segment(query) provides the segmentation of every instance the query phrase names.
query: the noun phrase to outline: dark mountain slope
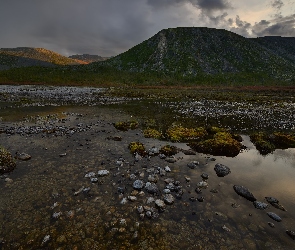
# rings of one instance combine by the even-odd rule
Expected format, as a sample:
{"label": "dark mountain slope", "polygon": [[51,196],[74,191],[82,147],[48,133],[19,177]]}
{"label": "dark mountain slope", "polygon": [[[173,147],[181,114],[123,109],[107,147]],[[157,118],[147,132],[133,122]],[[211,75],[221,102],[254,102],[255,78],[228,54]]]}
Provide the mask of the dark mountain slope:
{"label": "dark mountain slope", "polygon": [[151,38],[123,53],[107,61],[106,64],[120,70],[135,72],[155,72],[172,75],[190,76],[209,75],[217,75],[231,73],[239,73],[264,74],[273,78],[289,79],[294,77],[295,67],[295,63],[290,63],[289,59],[284,57],[280,54],[276,53],[257,42],[253,40],[245,38],[229,31],[207,28],[199,28],[192,27],[188,28],[176,28],[166,29],[161,31]]}

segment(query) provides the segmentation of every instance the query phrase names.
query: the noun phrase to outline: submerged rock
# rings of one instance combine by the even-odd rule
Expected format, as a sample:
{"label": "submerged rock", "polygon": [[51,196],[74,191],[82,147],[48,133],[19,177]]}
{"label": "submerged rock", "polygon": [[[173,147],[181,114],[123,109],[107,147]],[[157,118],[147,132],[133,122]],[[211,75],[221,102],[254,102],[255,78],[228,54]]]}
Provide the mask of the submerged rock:
{"label": "submerged rock", "polygon": [[256,201],[254,201],[253,204],[255,208],[263,210],[267,208],[268,206],[268,204],[262,202]]}
{"label": "submerged rock", "polygon": [[31,155],[30,155],[26,153],[20,153],[18,154],[17,155],[17,159],[24,161],[30,160],[31,159]]}
{"label": "submerged rock", "polygon": [[158,198],[155,202],[155,204],[159,209],[164,210],[166,206],[164,201],[159,199]]}
{"label": "submerged rock", "polygon": [[278,209],[282,210],[283,211],[288,211],[280,204],[279,203],[279,202],[276,198],[272,197],[265,197],[265,198],[267,201],[268,202],[273,206]]}
{"label": "submerged rock", "polygon": [[268,212],[267,215],[274,220],[278,222],[281,222],[282,221],[281,217],[276,214],[272,212]]}
{"label": "submerged rock", "polygon": [[218,177],[223,177],[229,174],[230,172],[231,174],[230,168],[222,164],[218,163],[217,163],[214,168],[215,171]]}
{"label": "submerged rock", "polygon": [[169,194],[166,194],[163,199],[164,199],[164,202],[169,205],[173,204],[174,203],[174,199],[173,195]]}
{"label": "submerged rock", "polygon": [[199,162],[197,161],[193,161],[189,163],[188,162],[187,166],[192,169],[195,169],[199,164]]}
{"label": "submerged rock", "polygon": [[236,193],[241,196],[247,199],[248,200],[253,202],[257,200],[254,196],[246,187],[242,186],[234,185],[233,187]]}
{"label": "submerged rock", "polygon": [[144,186],[144,182],[140,180],[136,180],[135,182],[134,180],[133,187],[133,188],[137,190],[141,190]]}

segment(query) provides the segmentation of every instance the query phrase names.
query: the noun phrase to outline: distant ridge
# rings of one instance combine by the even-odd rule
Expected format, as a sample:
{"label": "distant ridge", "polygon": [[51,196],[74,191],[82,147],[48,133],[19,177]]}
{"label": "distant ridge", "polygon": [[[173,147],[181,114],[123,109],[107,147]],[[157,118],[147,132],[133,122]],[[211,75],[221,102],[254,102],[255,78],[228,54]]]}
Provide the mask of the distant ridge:
{"label": "distant ridge", "polygon": [[[201,75],[232,74],[240,73],[263,74],[270,76],[274,78],[287,79],[294,78],[295,70],[295,60],[294,62],[295,51],[294,38],[290,39],[280,38],[269,38],[249,39],[226,30],[202,27],[185,27],[181,28],[171,28],[162,30],[149,39],[135,46],[129,50],[105,62],[105,64],[120,70],[132,72],[155,72],[164,74],[194,77]],[[276,44],[275,40],[279,40]],[[291,45],[292,48],[287,47]],[[269,42],[269,39],[273,40]]]}
{"label": "distant ridge", "polygon": [[74,65],[85,64],[85,62],[68,58],[57,53],[43,48],[21,47],[15,48],[0,48],[0,69],[8,69],[14,67],[42,66],[66,65]]}
{"label": "distant ridge", "polygon": [[78,60],[83,61],[88,63],[95,62],[104,61],[109,59],[112,57],[104,57],[97,55],[84,54],[80,55],[79,54],[75,55],[69,56],[69,58]]}

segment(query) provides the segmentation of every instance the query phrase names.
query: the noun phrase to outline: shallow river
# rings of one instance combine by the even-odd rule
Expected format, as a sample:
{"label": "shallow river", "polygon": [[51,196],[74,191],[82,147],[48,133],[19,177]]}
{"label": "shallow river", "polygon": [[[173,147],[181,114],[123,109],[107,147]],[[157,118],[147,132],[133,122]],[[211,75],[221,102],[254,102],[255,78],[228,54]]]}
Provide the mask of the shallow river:
{"label": "shallow river", "polygon": [[[295,231],[295,149],[277,150],[266,156],[261,156],[250,141],[248,135],[242,135],[244,144],[248,148],[233,158],[200,154],[186,155],[181,152],[177,154],[175,163],[169,163],[157,155],[136,160],[127,147],[131,141],[141,141],[147,150],[154,146],[158,148],[167,144],[174,145],[182,149],[190,149],[185,143],[174,143],[144,138],[140,128],[123,132],[115,129],[113,123],[117,121],[127,121],[131,119],[142,121],[144,116],[130,110],[123,105],[100,105],[91,106],[55,106],[14,108],[1,105],[0,144],[6,148],[13,154],[24,152],[33,157],[26,161],[16,160],[17,167],[12,173],[2,176],[0,183],[1,194],[0,201],[0,249],[295,249],[295,241],[287,234],[286,230]],[[286,211],[279,210],[269,204],[266,210],[255,209],[253,203],[238,195],[233,189],[233,185],[241,185],[247,187],[259,201],[267,203],[264,197],[269,196],[277,198]],[[166,178],[173,178],[183,190],[182,198],[177,200],[175,191],[171,193],[175,199],[173,204],[160,211],[153,200],[163,199]],[[149,194],[146,189],[136,191],[133,187],[134,180],[142,180],[145,185],[150,179],[152,174],[156,178],[159,193]],[[218,162],[230,167],[231,173],[224,177],[218,177],[213,168]],[[92,183],[85,175],[100,170],[108,170],[109,174]],[[195,191],[203,172],[208,174],[208,187],[202,189],[200,194]],[[283,220],[279,223],[268,216],[266,212],[274,212]],[[192,161],[199,161],[198,167],[191,169],[186,165]],[[161,171],[161,175],[156,171],[167,166],[172,172]],[[138,211],[140,206],[144,207],[144,218]],[[122,137],[121,141],[112,140],[116,136]],[[176,118],[171,111],[170,121]],[[153,217],[149,218],[147,211],[151,211]],[[131,201],[128,196],[137,197]],[[204,197],[203,201],[195,200]],[[165,115],[170,116],[165,109]],[[36,128],[41,128],[39,133]]]}

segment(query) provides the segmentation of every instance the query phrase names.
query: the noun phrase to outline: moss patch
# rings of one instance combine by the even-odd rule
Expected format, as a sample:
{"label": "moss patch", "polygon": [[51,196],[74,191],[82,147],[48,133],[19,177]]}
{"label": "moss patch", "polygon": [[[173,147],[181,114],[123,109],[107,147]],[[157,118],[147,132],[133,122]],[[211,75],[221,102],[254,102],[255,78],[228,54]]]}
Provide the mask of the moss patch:
{"label": "moss patch", "polygon": [[137,153],[140,155],[145,155],[146,153],[145,148],[143,144],[139,142],[131,142],[128,147],[130,149],[130,153],[134,154]]}
{"label": "moss patch", "polygon": [[171,156],[177,154],[178,152],[177,148],[174,146],[168,145],[163,146],[160,150],[160,153],[165,154],[167,156]]}
{"label": "moss patch", "polygon": [[14,170],[16,166],[16,164],[10,152],[9,152],[4,148],[0,146],[0,174],[2,174],[10,172]]}
{"label": "moss patch", "polygon": [[130,129],[136,129],[138,126],[139,125],[137,121],[130,121],[126,122],[118,122],[114,124],[114,127],[119,130],[124,131],[128,131]]}
{"label": "moss patch", "polygon": [[213,137],[212,139],[208,139],[200,142],[193,142],[189,144],[190,147],[196,151],[202,153],[204,153],[216,155],[222,155],[232,157],[238,155],[243,146],[242,144],[235,139],[233,137],[230,133],[226,132],[217,132]]}
{"label": "moss patch", "polygon": [[196,128],[187,128],[177,125],[179,126],[173,126],[169,128],[166,132],[167,138],[173,142],[183,142],[188,141],[197,140],[207,135],[207,133],[205,129],[201,127],[194,129]]}
{"label": "moss patch", "polygon": [[161,139],[163,137],[162,134],[162,133],[155,129],[152,129],[148,128],[150,129],[146,129],[143,131],[144,137],[149,138]]}

